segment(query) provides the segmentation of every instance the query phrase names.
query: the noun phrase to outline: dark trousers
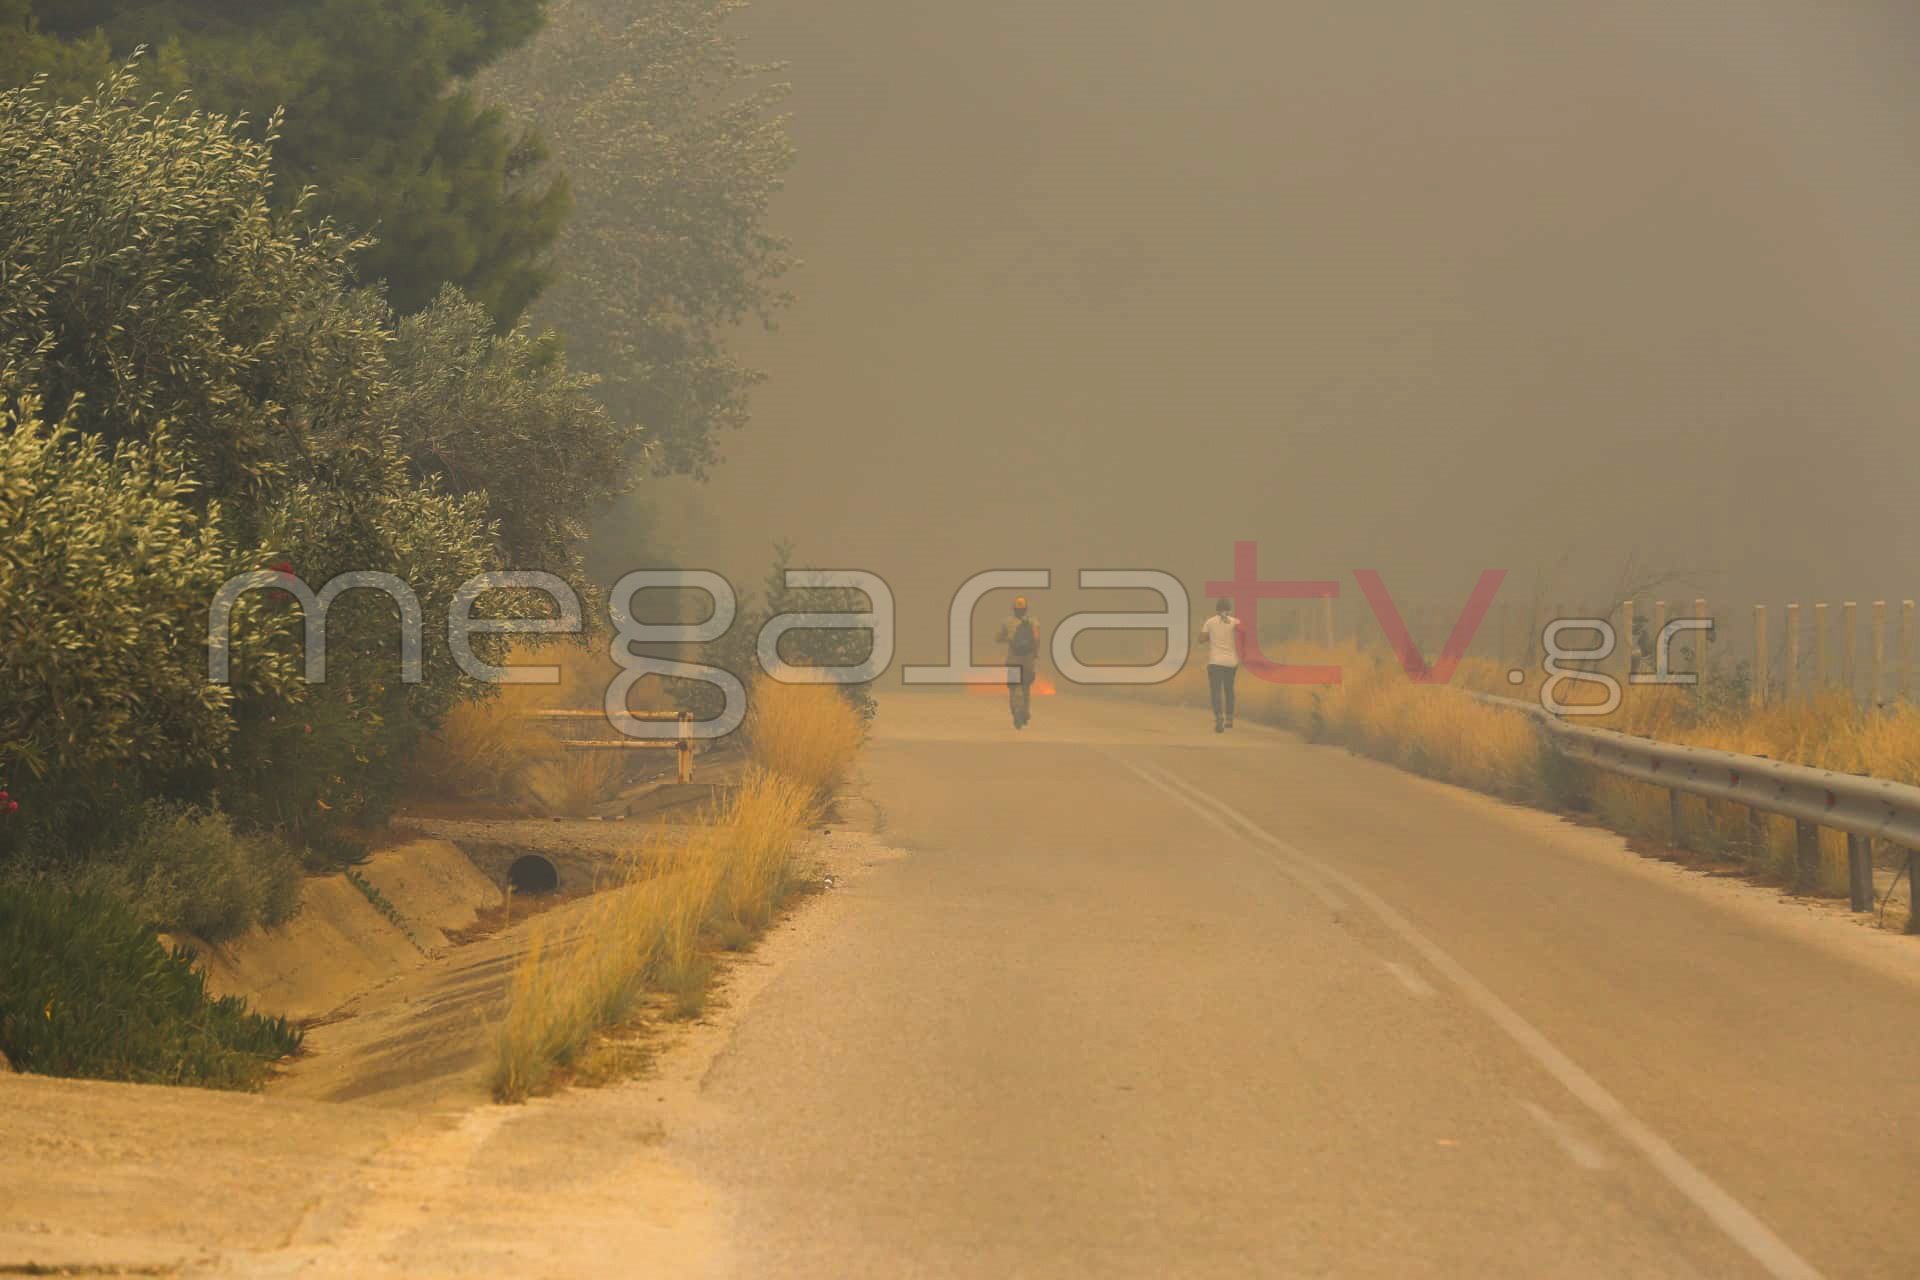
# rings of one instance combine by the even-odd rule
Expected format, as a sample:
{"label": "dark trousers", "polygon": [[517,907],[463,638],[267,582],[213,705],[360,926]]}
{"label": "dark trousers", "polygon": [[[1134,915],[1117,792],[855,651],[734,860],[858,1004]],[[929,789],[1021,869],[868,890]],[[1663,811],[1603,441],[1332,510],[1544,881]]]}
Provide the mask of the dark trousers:
{"label": "dark trousers", "polygon": [[1009,657],[1006,664],[1012,669],[1014,678],[1009,682],[1009,698],[1011,712],[1015,720],[1023,722],[1030,718],[1031,696],[1031,687],[1034,682],[1035,666],[1033,659]]}
{"label": "dark trousers", "polygon": [[1234,688],[1238,667],[1210,665],[1207,669],[1211,706],[1217,721],[1234,718],[1235,697]]}

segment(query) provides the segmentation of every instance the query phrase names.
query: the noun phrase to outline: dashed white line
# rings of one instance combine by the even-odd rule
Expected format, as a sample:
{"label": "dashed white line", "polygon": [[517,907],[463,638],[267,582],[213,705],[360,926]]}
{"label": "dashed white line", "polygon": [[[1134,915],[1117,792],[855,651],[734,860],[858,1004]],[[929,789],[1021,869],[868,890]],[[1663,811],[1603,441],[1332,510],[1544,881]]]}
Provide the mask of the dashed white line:
{"label": "dashed white line", "polygon": [[1771,1276],[1781,1280],[1819,1280],[1820,1273],[1733,1196],[1634,1115],[1601,1084],[1377,894],[1343,872],[1311,856],[1255,824],[1228,804],[1154,765],[1141,766],[1126,762],[1135,773],[1181,799],[1188,807],[1212,820],[1220,815],[1238,825],[1244,835],[1265,846],[1275,864],[1305,882],[1323,877],[1357,900],[1403,940],[1551,1076],[1633,1148]]}
{"label": "dashed white line", "polygon": [[1600,1171],[1609,1167],[1609,1162],[1599,1150],[1576,1135],[1557,1117],[1543,1107],[1530,1101],[1522,1100],[1520,1105],[1575,1164],[1584,1169]]}
{"label": "dashed white line", "polygon": [[1418,998],[1431,998],[1435,993],[1434,988],[1416,971],[1407,966],[1382,958],[1381,963],[1400,983],[1410,994]]}
{"label": "dashed white line", "polygon": [[[1231,838],[1242,838],[1243,834],[1219,815],[1199,806],[1168,783],[1179,785],[1179,780],[1168,775],[1166,781],[1127,764],[1146,782],[1175,800],[1194,808],[1201,818]],[[1298,869],[1275,863],[1277,869],[1316,896],[1328,908],[1337,911],[1346,910],[1346,903],[1312,876]]]}

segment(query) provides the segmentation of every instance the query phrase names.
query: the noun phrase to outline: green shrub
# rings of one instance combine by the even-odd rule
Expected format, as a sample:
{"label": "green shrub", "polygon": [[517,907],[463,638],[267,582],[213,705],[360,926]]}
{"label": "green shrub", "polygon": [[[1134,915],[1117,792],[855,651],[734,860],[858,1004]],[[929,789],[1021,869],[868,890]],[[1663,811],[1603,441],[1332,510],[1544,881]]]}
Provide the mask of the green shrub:
{"label": "green shrub", "polygon": [[239,834],[223,813],[155,802],[144,811],[140,826],[125,846],[100,853],[83,875],[86,884],[101,879],[118,888],[137,916],[158,929],[191,933],[212,942],[226,940],[258,924],[276,925],[290,918],[299,905],[301,861],[282,841],[268,834]]}
{"label": "green shrub", "polygon": [[[113,798],[115,787],[170,769],[217,760],[227,744],[229,690],[206,681],[206,603],[235,566],[217,506],[202,517],[189,504],[195,487],[168,442],[124,442],[110,451],[97,439],[43,424],[37,402],[27,395],[15,403],[0,402],[0,601],[0,771],[9,774],[31,823],[68,816],[61,843],[86,838],[70,819],[78,808]],[[249,657],[260,633],[252,623],[260,611],[251,602],[234,629],[239,646]],[[0,397],[5,397],[7,373],[0,370]]]}
{"label": "green shrub", "polygon": [[[271,586],[246,592],[231,617],[231,689],[208,682],[209,605],[232,574],[273,569],[317,588],[344,570],[388,571],[408,584],[431,622],[475,573],[502,567],[576,569],[583,513],[632,479],[640,433],[605,414],[553,342],[514,328],[496,334],[483,309],[449,292],[423,315],[401,322],[378,291],[356,285],[355,258],[366,246],[297,209],[276,211],[270,145],[251,127],[162,98],[142,103],[134,78],[120,73],[86,101],[60,108],[37,90],[0,91],[0,602],[0,781],[19,797],[21,812],[0,827],[0,862],[73,867],[112,855],[151,797],[221,808],[246,829],[272,830],[305,847],[351,853],[391,807],[406,758],[452,706],[478,692],[430,624],[420,682],[402,680],[396,606],[380,592],[349,591],[328,616],[326,683],[304,683],[305,620],[292,595]],[[479,657],[497,661],[506,637],[480,636]],[[217,927],[246,912],[209,907]],[[505,592],[481,609],[519,607]]]}
{"label": "green shrub", "polygon": [[0,865],[0,879],[10,883],[34,883],[108,895],[125,904],[137,920],[159,931],[190,933],[212,942],[224,941],[257,925],[279,925],[297,913],[302,884],[303,860],[277,834],[237,830],[226,813],[154,800],[118,816],[102,835],[100,844],[81,856],[39,843]]}
{"label": "green shrub", "polygon": [[167,950],[127,906],[103,891],[76,892],[45,883],[0,885],[0,1048],[16,1069],[44,1074],[242,1089],[260,1082],[271,1062],[298,1049],[302,1034],[283,1019],[251,1014],[240,997],[210,998],[189,948]]}

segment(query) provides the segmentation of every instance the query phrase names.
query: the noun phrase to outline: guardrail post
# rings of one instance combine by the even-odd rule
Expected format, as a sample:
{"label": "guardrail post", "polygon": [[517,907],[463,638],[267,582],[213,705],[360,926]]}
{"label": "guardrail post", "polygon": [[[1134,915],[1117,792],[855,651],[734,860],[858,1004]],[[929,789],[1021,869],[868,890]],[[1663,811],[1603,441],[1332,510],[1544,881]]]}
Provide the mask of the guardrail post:
{"label": "guardrail post", "polygon": [[1770,842],[1770,833],[1767,814],[1759,808],[1748,807],[1748,835],[1749,861],[1755,863],[1764,863],[1768,855]]}
{"label": "guardrail post", "polygon": [[691,735],[692,716],[690,711],[682,710],[677,717],[678,727],[677,761],[678,767],[678,780],[682,785],[693,782],[693,741]]}
{"label": "guardrail post", "polygon": [[1828,638],[1828,604],[1821,602],[1815,604],[1813,625],[1814,651],[1813,689],[1818,694],[1829,685]]}
{"label": "guardrail post", "polygon": [[1798,691],[1799,643],[1800,624],[1798,603],[1791,603],[1786,606],[1785,617],[1785,698],[1790,702],[1796,698]]}
{"label": "guardrail post", "polygon": [[1907,878],[1909,897],[1909,916],[1904,932],[1910,935],[1920,934],[1920,892],[1915,889],[1916,876],[1920,876],[1920,852],[1907,850]]}
{"label": "guardrail post", "polygon": [[1805,893],[1813,891],[1818,885],[1820,859],[1818,835],[1820,830],[1816,824],[1796,819],[1796,852],[1793,891]]}
{"label": "guardrail post", "polygon": [[1885,653],[1884,644],[1884,630],[1886,606],[1885,601],[1874,601],[1872,605],[1872,625],[1870,649],[1871,659],[1870,686],[1868,695],[1869,706],[1878,706],[1882,689]]}
{"label": "guardrail post", "polygon": [[1847,837],[1848,846],[1849,892],[1850,909],[1856,912],[1872,910],[1875,894],[1870,842],[1865,836],[1849,833]]}
{"label": "guardrail post", "polygon": [[1841,681],[1850,698],[1857,696],[1855,662],[1856,607],[1854,602],[1846,601],[1842,603]]}
{"label": "guardrail post", "polygon": [[1754,605],[1755,654],[1752,695],[1754,706],[1765,706],[1768,700],[1770,678],[1769,663],[1770,652],[1767,639],[1766,610],[1765,605]]}
{"label": "guardrail post", "polygon": [[1682,793],[1678,788],[1669,788],[1669,801],[1670,847],[1677,849],[1686,849],[1684,833],[1681,797]]}

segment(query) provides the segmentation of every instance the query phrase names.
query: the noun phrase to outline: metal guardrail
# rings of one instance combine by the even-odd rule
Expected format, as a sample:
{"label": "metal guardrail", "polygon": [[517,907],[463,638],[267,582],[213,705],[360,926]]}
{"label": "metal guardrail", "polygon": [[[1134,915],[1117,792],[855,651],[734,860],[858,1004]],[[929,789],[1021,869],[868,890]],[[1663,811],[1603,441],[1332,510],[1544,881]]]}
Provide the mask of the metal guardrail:
{"label": "metal guardrail", "polygon": [[1872,910],[1874,899],[1870,840],[1882,840],[1907,849],[1910,904],[1908,932],[1920,932],[1920,893],[1915,892],[1913,879],[1920,856],[1920,787],[1859,775],[1844,774],[1716,749],[1686,746],[1571,723],[1535,704],[1489,694],[1472,693],[1481,702],[1531,716],[1551,738],[1563,756],[1606,772],[1668,789],[1670,801],[1671,838],[1676,848],[1684,845],[1678,796],[1687,794],[1745,805],[1753,817],[1768,813],[1796,821],[1796,888],[1811,888],[1818,869],[1818,830],[1824,826],[1848,835],[1850,903],[1854,911]]}
{"label": "metal guardrail", "polygon": [[[625,750],[672,749],[678,753],[678,781],[684,784],[693,782],[694,743],[691,736],[692,714],[686,711],[637,711],[628,713],[633,719],[652,721],[677,721],[679,735],[673,739],[586,739],[564,738],[559,742],[564,750]],[[608,722],[604,710],[566,710],[535,711],[523,713],[524,718],[541,722],[566,724],[595,720]]]}

